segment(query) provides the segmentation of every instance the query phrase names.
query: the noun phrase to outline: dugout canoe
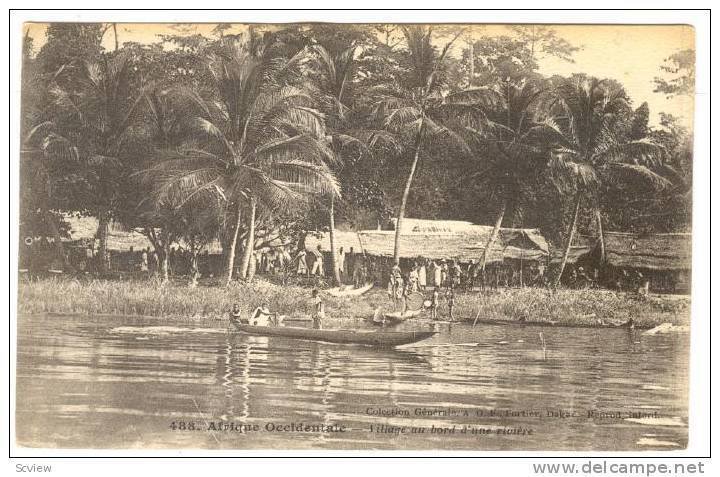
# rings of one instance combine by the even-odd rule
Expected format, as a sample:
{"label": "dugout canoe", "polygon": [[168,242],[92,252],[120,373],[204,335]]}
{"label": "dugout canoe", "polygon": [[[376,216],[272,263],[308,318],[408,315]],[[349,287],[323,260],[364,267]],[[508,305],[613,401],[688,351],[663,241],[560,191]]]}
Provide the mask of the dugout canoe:
{"label": "dugout canoe", "polygon": [[375,331],[332,329],[316,329],[296,327],[279,327],[257,326],[238,324],[233,324],[234,329],[245,334],[264,336],[276,336],[297,339],[342,344],[357,344],[384,348],[413,343],[429,338],[437,333],[433,331]]}
{"label": "dugout canoe", "polygon": [[329,295],[335,297],[339,297],[360,296],[372,289],[374,285],[373,283],[368,283],[363,286],[356,289],[349,285],[344,287],[337,287],[326,290]]}
{"label": "dugout canoe", "polygon": [[423,310],[408,310],[404,312],[400,312],[384,313],[383,315],[385,323],[398,323],[404,321],[408,319],[414,318],[422,314]]}

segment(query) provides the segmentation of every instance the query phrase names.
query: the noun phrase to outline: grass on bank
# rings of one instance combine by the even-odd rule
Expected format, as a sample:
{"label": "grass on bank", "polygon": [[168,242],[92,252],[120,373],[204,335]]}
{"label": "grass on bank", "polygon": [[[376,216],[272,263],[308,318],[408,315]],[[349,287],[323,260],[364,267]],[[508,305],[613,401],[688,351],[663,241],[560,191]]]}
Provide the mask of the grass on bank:
{"label": "grass on bank", "polygon": [[[184,319],[225,320],[233,303],[238,303],[244,313],[248,314],[265,299],[269,302],[272,310],[293,318],[307,318],[306,310],[312,289],[298,286],[281,286],[259,279],[249,284],[237,282],[228,287],[205,284],[191,289],[185,284],[162,283],[152,280],[117,281],[96,279],[82,280],[55,277],[22,281],[19,285],[18,310],[22,314],[54,313],[88,315],[137,315],[180,320]],[[665,322],[682,325],[689,322],[690,297],[656,296],[645,297],[605,290],[551,290],[536,288],[504,289],[489,292],[456,293],[455,318],[460,321],[473,321],[477,315],[480,320],[517,320],[555,322],[559,324],[593,325],[599,321],[625,321],[632,317],[638,326],[650,327]],[[325,296],[328,322],[371,317],[376,306],[392,312],[392,304],[383,290],[377,288],[362,297],[336,298]],[[440,317],[447,315],[445,301],[441,298]]]}

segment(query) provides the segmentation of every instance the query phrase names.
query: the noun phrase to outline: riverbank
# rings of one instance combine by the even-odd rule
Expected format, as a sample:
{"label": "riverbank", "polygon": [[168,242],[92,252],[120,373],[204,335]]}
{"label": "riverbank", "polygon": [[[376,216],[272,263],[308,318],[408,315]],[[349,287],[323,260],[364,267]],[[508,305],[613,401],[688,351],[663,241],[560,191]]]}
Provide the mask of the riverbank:
{"label": "riverbank", "polygon": [[[125,315],[149,316],[171,320],[225,320],[232,305],[237,302],[243,313],[248,314],[265,299],[274,311],[286,315],[291,319],[306,319],[311,289],[297,286],[281,286],[259,279],[250,284],[235,282],[230,287],[216,286],[206,283],[192,289],[183,283],[161,283],[151,280],[118,281],[93,279],[79,280],[56,277],[28,281],[22,279],[19,285],[18,309],[21,314]],[[456,294],[454,315],[457,321],[512,321],[543,322],[556,325],[597,326],[603,323],[623,322],[631,318],[638,327],[651,327],[667,322],[679,325],[689,325],[690,298],[685,296],[670,296],[654,295],[646,297],[604,290],[551,290],[535,288],[524,288]],[[391,312],[392,306],[383,290],[376,288],[363,296],[343,298],[325,297],[328,324],[371,317],[376,306]],[[439,312],[441,319],[447,319],[445,300],[441,299]],[[415,296],[413,302],[419,304],[422,300]]]}

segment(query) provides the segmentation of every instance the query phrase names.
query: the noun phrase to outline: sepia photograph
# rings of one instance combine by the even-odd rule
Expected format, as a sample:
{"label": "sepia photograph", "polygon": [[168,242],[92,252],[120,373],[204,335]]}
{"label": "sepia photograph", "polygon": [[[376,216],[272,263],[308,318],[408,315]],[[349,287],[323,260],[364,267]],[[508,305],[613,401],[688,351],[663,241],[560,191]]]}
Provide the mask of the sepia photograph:
{"label": "sepia photograph", "polygon": [[19,149],[10,156],[19,169],[17,268],[9,271],[17,286],[14,403],[14,444],[18,449],[348,451],[682,451],[689,446],[689,402],[696,34],[691,24],[457,23],[379,23],[320,22],[308,11],[306,23],[218,23],[30,21],[22,22]]}

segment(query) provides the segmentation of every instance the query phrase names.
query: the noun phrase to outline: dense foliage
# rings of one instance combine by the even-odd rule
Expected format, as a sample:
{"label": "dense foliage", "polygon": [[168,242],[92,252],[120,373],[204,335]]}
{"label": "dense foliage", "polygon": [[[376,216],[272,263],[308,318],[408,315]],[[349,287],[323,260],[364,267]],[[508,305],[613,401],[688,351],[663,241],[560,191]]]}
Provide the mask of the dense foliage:
{"label": "dense foliage", "polygon": [[[382,25],[302,25],[251,27],[242,35],[228,35],[223,24],[213,31],[217,36],[184,35],[162,36],[155,44],[122,43],[113,24],[51,24],[44,46],[34,53],[31,38],[25,38],[22,99],[21,229],[24,235],[58,237],[64,233],[61,214],[80,214],[98,217],[101,255],[109,221],[144,230],[162,256],[172,242],[182,242],[197,252],[211,240],[219,239],[227,260],[227,278],[231,278],[236,246],[244,251],[239,274],[250,277],[248,251],[279,238],[301,242],[305,233],[330,227],[377,228],[393,217],[458,219],[499,226],[538,227],[556,248],[569,247],[574,233],[596,234],[599,229],[646,232],[687,231],[691,224],[692,135],[672,116],[663,114],[660,127],[650,127],[648,104],[634,105],[619,82],[580,75],[544,77],[538,73],[538,58],[549,55],[571,62],[576,48],[547,27],[517,27],[512,36],[470,37],[461,28]],[[679,52],[659,67],[674,78],[656,80],[657,91],[669,95],[689,93],[694,81],[692,52]],[[102,48],[104,35],[114,35],[115,49]]]}

